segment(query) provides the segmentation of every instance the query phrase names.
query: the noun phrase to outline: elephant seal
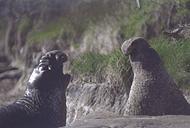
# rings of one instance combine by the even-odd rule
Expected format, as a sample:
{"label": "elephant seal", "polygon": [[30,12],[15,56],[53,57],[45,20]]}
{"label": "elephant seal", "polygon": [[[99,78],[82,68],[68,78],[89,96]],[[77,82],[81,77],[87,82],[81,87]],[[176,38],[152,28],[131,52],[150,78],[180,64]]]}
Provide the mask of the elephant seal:
{"label": "elephant seal", "polygon": [[152,48],[151,47],[145,39],[141,37],[134,37],[124,42],[121,48],[122,52],[126,55],[129,55],[129,59],[131,64],[134,75],[134,76],[126,107],[126,115],[148,115],[152,116],[163,115],[189,115],[190,113],[190,108],[188,103],[184,97],[181,91],[177,88],[176,84],[172,78],[170,76],[164,67],[161,59],[157,52]]}
{"label": "elephant seal", "polygon": [[71,75],[62,73],[63,63],[67,61],[67,57],[62,51],[54,50],[56,51],[51,51],[42,56],[40,60],[39,64],[33,71],[28,81],[24,96],[13,103],[0,109],[0,128],[55,128],[66,125],[66,99],[65,92],[70,80]]}

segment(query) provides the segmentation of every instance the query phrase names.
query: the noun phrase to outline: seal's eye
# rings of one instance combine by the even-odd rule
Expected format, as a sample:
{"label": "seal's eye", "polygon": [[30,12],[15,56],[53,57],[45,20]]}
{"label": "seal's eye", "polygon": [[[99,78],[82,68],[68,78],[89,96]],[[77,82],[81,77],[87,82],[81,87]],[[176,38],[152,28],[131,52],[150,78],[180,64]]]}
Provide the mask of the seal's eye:
{"label": "seal's eye", "polygon": [[47,53],[45,56],[49,58],[53,57],[52,56],[52,54],[51,53]]}
{"label": "seal's eye", "polygon": [[57,52],[57,54],[55,56],[56,61],[60,63],[63,63],[67,61],[67,55],[61,52]]}
{"label": "seal's eye", "polygon": [[66,62],[67,60],[67,55],[63,54],[62,54],[60,58],[60,59],[62,62]]}

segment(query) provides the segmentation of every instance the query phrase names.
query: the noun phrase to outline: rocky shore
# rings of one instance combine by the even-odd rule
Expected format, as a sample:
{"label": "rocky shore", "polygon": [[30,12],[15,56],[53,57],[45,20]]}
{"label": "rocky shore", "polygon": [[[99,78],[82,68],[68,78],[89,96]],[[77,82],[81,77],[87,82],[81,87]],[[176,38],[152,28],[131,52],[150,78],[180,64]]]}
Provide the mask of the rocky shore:
{"label": "rocky shore", "polygon": [[181,115],[175,116],[177,115],[158,116],[127,116],[123,117],[108,113],[104,113],[98,114],[97,113],[82,118],[79,120],[77,120],[72,124],[65,127],[63,128],[189,128],[190,124],[190,116],[185,116]]}

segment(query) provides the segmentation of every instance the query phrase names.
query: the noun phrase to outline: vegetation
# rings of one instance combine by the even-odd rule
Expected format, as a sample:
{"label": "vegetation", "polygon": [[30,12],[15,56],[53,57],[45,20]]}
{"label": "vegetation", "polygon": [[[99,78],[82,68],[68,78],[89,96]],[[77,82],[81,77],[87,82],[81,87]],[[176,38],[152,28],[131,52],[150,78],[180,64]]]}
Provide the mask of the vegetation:
{"label": "vegetation", "polygon": [[30,18],[25,16],[26,17],[21,18],[20,24],[18,26],[18,30],[22,32],[26,30],[31,24],[31,19]]}
{"label": "vegetation", "polygon": [[[137,7],[135,1],[118,0],[117,2],[114,0],[110,0],[106,1],[98,0],[87,2],[76,1],[76,5],[71,9],[69,8],[73,3],[69,1],[55,0],[42,0],[34,2],[31,0],[23,0],[12,3],[11,0],[1,0],[1,4],[10,11],[13,11],[13,15],[20,15],[21,19],[17,27],[19,31],[23,32],[31,23],[31,17],[33,18],[34,24],[27,36],[26,42],[32,45],[35,43],[40,43],[49,40],[54,40],[61,39],[70,43],[75,49],[79,48],[81,43],[83,43],[80,39],[84,36],[85,32],[92,31],[96,29],[97,22],[104,22],[107,24],[106,18],[109,17],[113,18],[116,22],[118,22],[116,26],[112,26],[114,32],[114,27],[120,28],[121,35],[123,35],[123,40],[135,36],[144,35],[143,26],[153,25],[149,29],[160,29],[158,33],[161,35],[162,30],[167,29],[167,22],[169,17],[164,16],[166,12],[162,8],[159,10],[160,7],[167,8],[171,3],[180,3],[176,5],[177,12],[171,19],[174,27],[181,23],[187,23],[183,19],[188,19],[189,13],[189,6],[190,0],[167,0],[169,1],[161,0],[148,0],[140,1],[141,7],[140,9]],[[132,74],[130,70],[130,65],[127,57],[124,56],[118,48],[116,50],[106,55],[92,52],[87,52],[79,56],[71,62],[71,69],[74,74],[85,76],[100,76],[104,77],[108,74],[114,75],[115,74],[120,75],[117,77],[129,76]],[[171,75],[172,75],[177,82],[179,86],[184,87],[190,86],[190,47],[189,40],[181,40],[174,42],[164,37],[160,37],[154,38],[155,35],[151,36],[151,45],[156,49],[163,59],[166,67]],[[5,25],[0,22],[0,31],[4,30]],[[4,16],[9,15],[2,11],[1,10],[0,15]],[[158,17],[152,14],[159,11]],[[154,25],[154,21],[158,23],[158,26]],[[73,41],[67,41],[69,37]],[[109,21],[110,25],[113,21]],[[94,39],[93,35],[92,39]]]}
{"label": "vegetation", "polygon": [[85,75],[93,75],[99,72],[103,71],[103,70],[106,66],[107,61],[108,57],[105,55],[97,54],[99,53],[87,52],[89,53],[85,53],[79,57],[77,59],[73,60],[72,65],[72,71],[78,74]]}
{"label": "vegetation", "polygon": [[[39,30],[37,29],[33,29],[31,33],[29,35],[27,39],[27,42],[30,43],[38,43],[46,41],[46,40],[67,38],[69,37],[67,36],[71,36],[72,37],[74,33],[73,28],[67,21],[68,20],[66,20],[62,18],[58,19],[57,20],[46,23],[46,25],[44,22],[43,28],[42,26]],[[65,37],[66,35],[67,37]]]}
{"label": "vegetation", "polygon": [[71,67],[73,74],[77,75],[77,77],[81,77],[83,78],[87,77],[88,79],[87,81],[89,82],[93,81],[88,77],[92,77],[94,82],[104,82],[106,81],[111,83],[115,85],[120,85],[124,86],[128,89],[130,88],[132,79],[133,77],[131,67],[128,60],[128,57],[124,56],[120,50],[121,49],[118,49],[107,55],[104,55],[97,53],[90,52],[86,53],[83,54],[76,59],[73,60],[71,64]]}
{"label": "vegetation", "polygon": [[[154,10],[158,9],[163,3],[164,2],[160,1],[159,2],[147,0],[148,1],[141,1],[141,8],[136,8],[133,6],[132,6],[133,8],[128,9],[130,13],[129,13],[127,17],[128,17],[127,22],[122,19],[121,26],[121,33],[126,37],[124,38],[129,38],[133,36],[140,36],[144,35],[142,33],[143,26],[147,24],[148,21],[148,24],[152,24],[150,23],[155,20],[155,16],[152,16],[152,13],[154,13],[153,9]],[[169,2],[168,0],[167,2]]]}
{"label": "vegetation", "polygon": [[72,71],[78,74],[91,75],[93,75],[97,73],[106,71],[106,70],[108,67],[113,69],[115,71],[121,71],[126,69],[127,65],[129,66],[128,62],[128,58],[122,54],[120,50],[116,50],[111,53],[107,55],[100,54],[98,53],[88,52],[83,54],[76,59],[72,61]]}
{"label": "vegetation", "polygon": [[[162,36],[163,37],[159,37],[151,39],[151,44],[157,51],[160,55],[164,62],[165,66],[176,81],[180,87],[190,87],[190,60],[189,55],[190,57],[190,45],[189,40],[180,40],[175,42],[168,39]],[[85,53],[75,60],[73,61],[71,66],[73,71],[78,74],[87,75],[92,75],[96,76],[96,74],[100,74],[100,75],[104,74],[109,70],[111,70],[113,74],[122,74],[124,71],[126,76],[130,76],[131,72],[129,71],[130,67],[128,60],[119,50],[115,50],[115,51],[107,55],[103,55],[96,53]],[[127,21],[122,19],[121,19],[121,34],[124,35],[124,38],[130,38],[130,37],[142,35],[142,26],[148,22],[150,25],[154,17],[149,16],[154,8],[159,8],[165,1],[153,2],[141,1],[141,9],[135,8],[128,8],[128,11],[130,11]],[[183,7],[178,8],[178,13],[185,12],[183,11],[188,9]],[[189,0],[181,0],[175,2],[180,2],[183,6]],[[163,20],[160,24],[162,28],[166,27]],[[169,3],[175,1],[166,1]],[[186,10],[185,13],[189,13]],[[178,14],[181,15],[183,14]]]}
{"label": "vegetation", "polygon": [[[163,60],[164,63],[166,68],[174,79],[176,80],[177,84],[181,87],[186,88],[190,87],[190,79],[189,81],[190,75],[190,44],[190,40],[181,40],[176,42],[170,41],[170,40],[163,37],[159,38],[155,38],[150,41],[152,46],[160,55]],[[85,53],[79,57],[75,60],[74,59],[71,66],[73,72],[81,75],[86,76],[90,75],[93,76],[105,74],[106,70],[112,70],[112,73],[119,74],[126,73],[123,75],[127,75],[130,76],[131,72],[129,71],[130,67],[130,65],[128,61],[128,57],[124,56],[119,49],[107,55],[103,55],[98,53],[88,52],[90,53]]]}
{"label": "vegetation", "polygon": [[174,42],[169,40],[162,37],[161,38],[157,38],[152,40],[152,47],[154,47],[160,55],[163,60],[164,63],[170,74],[176,81],[178,85],[178,86],[188,88],[190,88],[190,79],[189,81],[190,75],[190,44],[190,40],[182,40]]}
{"label": "vegetation", "polygon": [[64,24],[55,23],[57,24],[50,23],[47,27],[39,31],[39,30],[37,31],[33,30],[31,34],[30,34],[28,38],[28,42],[43,42],[45,40],[52,39],[58,36],[61,31],[63,27],[62,25]]}

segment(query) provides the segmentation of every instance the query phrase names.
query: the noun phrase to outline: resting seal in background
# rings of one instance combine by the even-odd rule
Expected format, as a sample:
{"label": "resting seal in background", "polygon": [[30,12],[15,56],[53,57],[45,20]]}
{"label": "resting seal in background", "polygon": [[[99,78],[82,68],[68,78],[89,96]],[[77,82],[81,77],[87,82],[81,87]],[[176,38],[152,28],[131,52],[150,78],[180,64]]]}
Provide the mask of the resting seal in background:
{"label": "resting seal in background", "polygon": [[123,53],[126,55],[129,55],[130,62],[134,73],[134,77],[129,95],[129,97],[126,108],[126,114],[129,115],[162,115],[166,114],[173,115],[180,115],[178,114],[185,115],[190,114],[188,101],[187,102],[182,93],[177,87],[174,81],[169,75],[164,67],[161,59],[157,53],[153,48],[151,48],[147,41],[140,37],[136,37],[131,39],[124,42],[121,48]]}
{"label": "resting seal in background", "polygon": [[70,74],[62,74],[63,62],[67,61],[67,56],[63,53],[59,51],[55,50],[47,53],[42,57],[38,66],[34,70],[32,74],[29,79],[26,90],[24,96],[12,104],[7,106],[0,109],[0,128],[54,128],[66,125],[66,99],[65,92],[70,80]]}

